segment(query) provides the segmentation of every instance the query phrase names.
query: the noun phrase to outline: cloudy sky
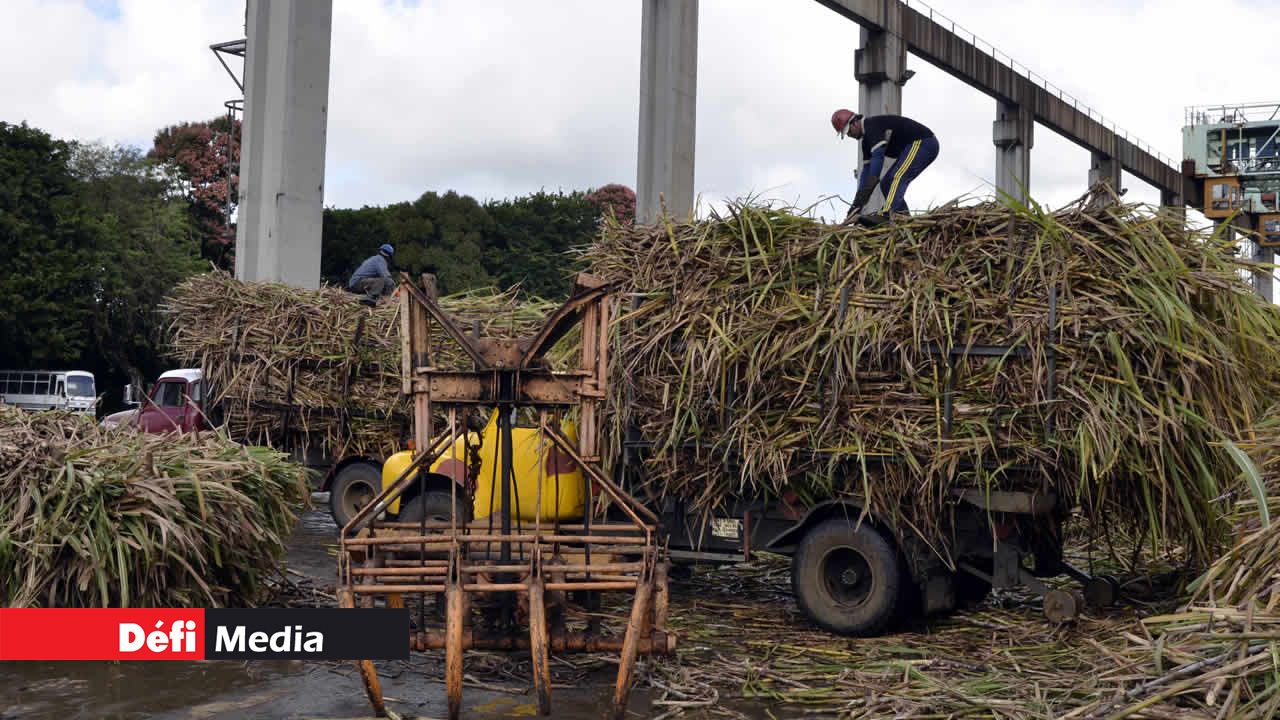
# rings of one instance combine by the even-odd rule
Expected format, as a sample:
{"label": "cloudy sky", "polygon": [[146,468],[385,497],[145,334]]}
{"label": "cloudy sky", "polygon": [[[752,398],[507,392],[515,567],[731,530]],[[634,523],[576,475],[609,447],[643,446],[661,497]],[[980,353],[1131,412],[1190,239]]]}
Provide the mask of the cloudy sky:
{"label": "cloudy sky", "polygon": [[[326,206],[349,207],[413,199],[425,191],[453,189],[482,198],[499,198],[542,189],[585,189],[614,181],[635,187],[641,1],[632,0],[334,0]],[[1276,0],[1168,0],[1164,1],[936,0],[932,6],[1170,157],[1180,157],[1184,105],[1280,99],[1280,85],[1270,79],[1280,59],[1280,3]],[[828,122],[832,110],[858,102],[852,66],[858,27],[810,0],[701,0],[695,185],[704,203],[751,194],[807,206],[834,195],[851,198],[857,147],[837,140]],[[237,92],[207,45],[244,36],[244,0],[5,0],[0,38],[11,60],[0,66],[0,121],[27,122],[63,137],[149,146],[154,131],[165,124],[214,117]],[[940,160],[914,184],[907,198],[916,209],[966,194],[990,194],[995,162],[990,132],[995,102],[913,57],[908,65],[918,73],[905,87],[904,111],[936,129],[942,148]],[[1089,154],[1042,127],[1036,132],[1031,190],[1041,202],[1059,206],[1083,192]],[[1129,198],[1155,203],[1158,192],[1128,176]]]}

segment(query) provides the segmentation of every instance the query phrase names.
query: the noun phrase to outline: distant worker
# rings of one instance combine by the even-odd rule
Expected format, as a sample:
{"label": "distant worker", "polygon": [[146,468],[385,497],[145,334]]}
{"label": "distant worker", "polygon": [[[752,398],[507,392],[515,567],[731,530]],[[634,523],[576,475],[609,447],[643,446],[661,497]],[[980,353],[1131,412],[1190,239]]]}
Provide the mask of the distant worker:
{"label": "distant worker", "polygon": [[[847,109],[839,109],[832,114],[831,122],[840,137],[848,136],[861,140],[862,168],[859,177],[859,187],[845,221],[857,218],[875,226],[887,220],[890,213],[909,213],[904,194],[912,181],[937,158],[939,144],[933,132],[921,123],[900,115],[884,115],[865,117]],[[878,215],[862,216],[862,212],[878,182],[884,197],[884,204]],[[892,167],[881,177],[885,156],[897,158]]]}
{"label": "distant worker", "polygon": [[388,268],[388,262],[394,255],[394,248],[389,244],[384,244],[379,247],[379,252],[363,261],[350,278],[348,285],[348,289],[354,292],[365,292],[365,298],[361,301],[368,305],[376,305],[378,298],[390,294],[396,285]]}

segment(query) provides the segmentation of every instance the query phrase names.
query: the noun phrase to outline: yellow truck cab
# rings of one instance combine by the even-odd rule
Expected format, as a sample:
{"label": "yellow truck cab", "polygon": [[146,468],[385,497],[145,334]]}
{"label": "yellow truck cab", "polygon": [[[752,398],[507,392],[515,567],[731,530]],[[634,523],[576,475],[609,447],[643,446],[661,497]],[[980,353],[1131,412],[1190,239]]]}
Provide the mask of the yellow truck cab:
{"label": "yellow truck cab", "polygon": [[[466,439],[460,438],[431,465],[423,492],[415,481],[408,491],[389,505],[387,515],[399,521],[418,521],[426,514],[427,519],[448,520],[451,494],[450,483],[457,483],[460,516],[481,520],[501,510],[501,480],[503,473],[501,458],[495,457],[498,446],[498,412],[493,412],[481,433],[469,432]],[[521,424],[518,418],[512,429],[514,484],[511,494],[515,511],[512,516],[524,521],[574,520],[583,518],[586,496],[582,471],[571,459],[540,433],[536,425]],[[383,490],[394,483],[412,462],[413,451],[407,450],[392,455],[383,463],[381,480]],[[478,444],[479,469],[474,482],[474,497],[467,507],[468,444]],[[567,419],[561,423],[561,432],[571,441],[577,441],[576,423]]]}

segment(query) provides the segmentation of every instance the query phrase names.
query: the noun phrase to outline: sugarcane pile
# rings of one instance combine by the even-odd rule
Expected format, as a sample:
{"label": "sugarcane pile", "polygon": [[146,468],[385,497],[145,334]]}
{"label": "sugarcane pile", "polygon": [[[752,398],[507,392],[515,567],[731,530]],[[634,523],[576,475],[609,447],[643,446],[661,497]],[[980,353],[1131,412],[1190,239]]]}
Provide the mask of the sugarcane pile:
{"label": "sugarcane pile", "polygon": [[264,579],[277,568],[304,496],[303,470],[272,449],[242,446],[217,433],[154,435],[123,429],[104,430],[90,418],[61,412],[31,413],[0,405],[0,578],[0,604],[19,607],[200,607],[253,604],[262,588]]}
{"label": "sugarcane pile", "polygon": [[1176,612],[1143,618],[1138,631],[1126,634],[1129,644],[1120,654],[1123,669],[1113,673],[1126,681],[1113,698],[1096,709],[1092,715],[1138,716],[1145,712],[1166,716],[1194,711],[1208,717],[1252,718],[1275,717],[1280,710],[1280,677],[1276,671],[1280,650],[1280,406],[1272,408],[1234,444],[1229,445],[1240,464],[1243,479],[1233,496],[1234,543],[1189,587],[1190,599]]}
{"label": "sugarcane pile", "polygon": [[[1231,240],[1186,229],[1177,216],[1130,205],[1091,211],[1084,202],[1056,212],[994,204],[951,206],[876,229],[828,225],[782,210],[740,204],[705,221],[637,226],[608,225],[587,253],[593,272],[616,284],[625,299],[615,336],[612,452],[615,460],[623,430],[632,423],[651,444],[643,474],[649,494],[682,497],[704,510],[735,496],[776,497],[790,490],[804,500],[859,493],[873,512],[929,536],[956,488],[1055,490],[1092,522],[1124,522],[1156,545],[1206,560],[1228,527],[1218,500],[1238,471],[1224,442],[1250,426],[1280,389],[1275,349],[1280,338],[1280,314],[1249,291]],[[978,345],[1004,347],[994,355],[965,354]]]}
{"label": "sugarcane pile", "polygon": [[[334,458],[357,454],[384,456],[398,450],[410,431],[408,420],[411,414],[401,390],[399,303],[385,301],[372,308],[359,303],[360,296],[332,287],[306,291],[277,283],[243,283],[217,271],[193,277],[176,288],[165,303],[173,355],[178,362],[202,367],[210,393],[208,405],[217,408],[230,436],[242,442],[317,451]],[[443,297],[439,304],[469,333],[478,321],[482,337],[509,337],[533,334],[552,304],[518,298],[516,292],[476,291]],[[443,333],[432,341],[438,352],[433,365],[469,369],[460,347],[443,341]]]}

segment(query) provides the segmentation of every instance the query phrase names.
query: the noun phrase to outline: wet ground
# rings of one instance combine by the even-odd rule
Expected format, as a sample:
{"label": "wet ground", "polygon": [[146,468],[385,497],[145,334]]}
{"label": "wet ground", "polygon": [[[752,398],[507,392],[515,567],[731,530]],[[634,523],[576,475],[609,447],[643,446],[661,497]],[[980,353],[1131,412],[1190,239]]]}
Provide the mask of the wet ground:
{"label": "wet ground", "polygon": [[[763,556],[754,563],[697,569],[688,580],[672,583],[670,627],[681,643],[677,657],[642,659],[630,708],[630,718],[866,718],[931,716],[1058,717],[1116,689],[1114,658],[1137,617],[1169,610],[1146,600],[1133,600],[1064,625],[1047,624],[1035,601],[1016,593],[998,594],[976,609],[928,621],[915,621],[882,638],[840,638],[814,628],[800,613],[790,594],[787,560]],[[372,716],[360,681],[351,662],[210,662],[196,663],[0,663],[0,718],[121,719],[303,718],[347,720]],[[325,498],[318,495],[291,538],[286,572],[274,605],[333,605],[336,528],[327,514]],[[528,687],[529,663],[526,653],[467,653],[463,696],[464,717],[481,720],[538,716]],[[553,718],[596,720],[603,717],[612,692],[617,663],[610,654],[552,656]],[[410,661],[377,664],[388,706],[404,718],[442,718],[447,714],[439,652],[414,654]]]}
{"label": "wet ground", "polygon": [[[351,719],[372,716],[358,677],[348,662],[255,661],[251,662],[209,661],[205,662],[96,662],[0,663],[0,720],[33,719],[218,719],[280,718]],[[480,719],[537,716],[536,706],[526,688],[520,658],[481,657],[473,660],[469,654],[467,682],[464,686],[464,717]],[[388,705],[403,717],[440,718],[447,714],[439,657],[417,654],[408,662],[379,664]],[[315,509],[304,514],[289,545],[288,577],[318,592],[331,591],[335,572],[334,545],[337,530],[326,511],[327,497],[319,494],[313,498]],[[601,719],[612,691],[614,668],[598,659],[555,659],[557,677],[571,677],[572,682],[553,689],[554,717],[570,720]],[[654,692],[639,686],[632,694],[631,717],[652,717],[672,709],[668,705],[653,706]],[[734,716],[766,716],[747,705],[746,715],[729,710]]]}

